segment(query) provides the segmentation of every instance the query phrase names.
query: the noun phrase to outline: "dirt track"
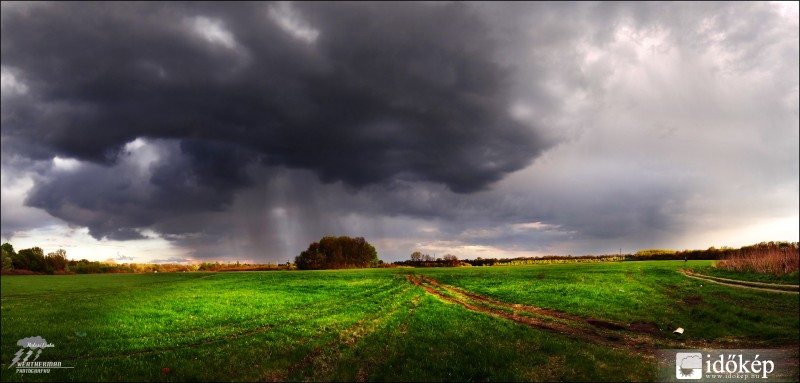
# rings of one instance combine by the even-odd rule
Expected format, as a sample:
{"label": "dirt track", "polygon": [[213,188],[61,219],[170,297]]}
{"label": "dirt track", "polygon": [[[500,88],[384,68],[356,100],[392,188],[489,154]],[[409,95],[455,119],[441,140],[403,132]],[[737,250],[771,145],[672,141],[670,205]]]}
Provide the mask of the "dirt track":
{"label": "dirt track", "polygon": [[547,331],[562,334],[574,339],[627,350],[649,358],[653,356],[653,350],[660,348],[729,348],[731,344],[681,338],[685,336],[672,334],[670,329],[660,329],[654,323],[634,322],[629,324],[612,322],[603,319],[582,317],[562,312],[519,304],[510,304],[474,294],[459,288],[442,284],[431,278],[418,275],[409,274],[404,275],[409,281],[444,300],[460,305],[471,311],[483,313]]}
{"label": "dirt track", "polygon": [[750,284],[754,284],[762,286],[783,286],[798,287],[795,285],[784,285],[763,283],[759,282],[740,281],[732,280],[732,279],[713,277],[716,279],[713,279],[690,272],[691,271],[682,270],[681,272],[687,277],[701,280],[722,285],[741,288],[787,294],[800,294],[800,291],[796,291],[776,289],[765,287],[760,287],[734,283],[727,283],[720,280],[735,282],[741,282]]}

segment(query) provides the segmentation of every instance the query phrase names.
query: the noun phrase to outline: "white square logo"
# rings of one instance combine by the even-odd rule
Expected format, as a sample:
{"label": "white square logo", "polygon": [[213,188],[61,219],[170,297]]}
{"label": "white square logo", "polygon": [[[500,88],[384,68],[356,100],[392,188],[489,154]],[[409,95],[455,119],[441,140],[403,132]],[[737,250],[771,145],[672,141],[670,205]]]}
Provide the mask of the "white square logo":
{"label": "white square logo", "polygon": [[677,379],[693,379],[695,380],[702,379],[702,353],[677,353],[675,358],[676,362],[675,375]]}

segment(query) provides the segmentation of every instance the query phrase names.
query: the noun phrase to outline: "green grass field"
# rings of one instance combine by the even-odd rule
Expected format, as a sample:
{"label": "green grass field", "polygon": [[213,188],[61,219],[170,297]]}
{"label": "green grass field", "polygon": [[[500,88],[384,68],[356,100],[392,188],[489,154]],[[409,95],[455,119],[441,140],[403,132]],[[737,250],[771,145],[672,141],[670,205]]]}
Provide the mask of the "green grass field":
{"label": "green grass field", "polygon": [[[586,381],[655,380],[653,351],[662,348],[795,348],[800,340],[800,309],[797,296],[732,288],[687,278],[678,272],[684,261],[639,262],[493,267],[270,272],[126,274],[50,276],[2,276],[2,381],[283,381],[287,380],[344,381]],[[48,374],[19,374],[9,367],[19,348],[16,340],[39,335],[55,347],[44,349],[39,361],[58,361],[72,369],[54,369]],[[682,336],[671,334],[675,326],[687,329]],[[702,267],[711,263],[698,260],[694,266]]]}

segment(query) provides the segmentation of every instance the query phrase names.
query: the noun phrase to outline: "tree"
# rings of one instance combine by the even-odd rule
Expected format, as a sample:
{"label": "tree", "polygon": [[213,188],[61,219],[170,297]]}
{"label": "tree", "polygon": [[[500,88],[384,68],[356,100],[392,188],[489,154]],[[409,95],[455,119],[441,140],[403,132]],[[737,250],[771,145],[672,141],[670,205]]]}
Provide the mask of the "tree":
{"label": "tree", "polygon": [[16,256],[12,245],[8,243],[4,243],[1,248],[2,250],[2,271],[10,271],[14,269],[13,264],[13,257]]}
{"label": "tree", "polygon": [[38,247],[32,247],[34,248],[20,250],[12,259],[14,269],[24,269],[37,272],[42,272],[46,271],[46,265],[43,250]]}
{"label": "tree", "polygon": [[68,260],[66,256],[66,251],[63,249],[59,249],[54,252],[50,253],[45,257],[45,261],[46,267],[49,271],[64,271],[68,266]]}
{"label": "tree", "polygon": [[16,254],[13,247],[10,243],[3,243],[1,247],[0,245],[0,248],[2,248],[2,252],[5,253],[10,254],[8,255]]}
{"label": "tree", "polygon": [[320,241],[311,243],[308,248],[295,258],[296,268],[308,270],[376,267],[378,263],[377,253],[374,247],[370,244],[362,237],[353,238],[345,236],[336,237],[330,236],[325,236]]}
{"label": "tree", "polygon": [[295,262],[298,268],[302,270],[316,270],[325,268],[324,259],[324,255],[319,248],[320,246],[318,242],[314,242],[309,245],[308,249],[296,257]]}
{"label": "tree", "polygon": [[456,255],[448,254],[443,257],[443,260],[446,266],[452,267],[456,267],[460,265],[460,263]]}
{"label": "tree", "polygon": [[410,261],[413,262],[421,262],[422,260],[422,254],[418,251],[414,251],[410,256]]}

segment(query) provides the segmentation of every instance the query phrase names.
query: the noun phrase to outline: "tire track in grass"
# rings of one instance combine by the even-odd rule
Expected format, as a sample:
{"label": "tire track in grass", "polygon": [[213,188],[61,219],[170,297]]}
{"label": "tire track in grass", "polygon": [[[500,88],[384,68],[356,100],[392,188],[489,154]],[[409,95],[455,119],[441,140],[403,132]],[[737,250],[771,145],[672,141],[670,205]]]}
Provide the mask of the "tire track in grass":
{"label": "tire track in grass", "polygon": [[[173,346],[135,350],[128,352],[117,352],[113,354],[91,355],[82,355],[71,357],[62,357],[63,361],[80,360],[98,360],[154,354],[176,351],[182,349],[204,346],[248,336],[250,336],[294,323],[300,323],[307,320],[311,310],[318,308],[323,304],[336,300],[343,302],[322,308],[312,313],[316,316],[326,313],[335,312],[340,309],[373,299],[382,294],[373,292],[386,286],[382,285],[373,289],[356,294],[349,298],[357,297],[360,299],[350,300],[342,299],[341,297],[323,301],[287,311],[294,314],[291,318],[244,329],[240,331],[234,331],[224,334],[202,338],[196,341],[178,344]],[[286,312],[272,313],[248,319],[245,323],[257,322],[259,318],[270,317],[276,314],[285,314]],[[389,289],[383,289],[381,293],[391,293],[402,288],[402,284]],[[238,322],[218,327],[221,328],[230,328],[243,322]],[[192,333],[198,329],[193,329],[178,334],[182,335]],[[152,337],[163,337],[163,334],[157,334]]]}
{"label": "tire track in grass", "polygon": [[[352,300],[336,304],[332,306],[324,306],[330,303],[334,303],[342,301],[343,297],[333,297],[328,299],[315,301],[310,303],[288,308],[279,312],[269,312],[265,314],[255,316],[242,320],[232,320],[214,325],[214,328],[220,330],[227,330],[262,322],[273,317],[279,315],[300,314],[319,307],[323,308],[322,312],[340,308],[349,305],[367,300],[375,296],[384,291],[392,291],[390,287],[393,283],[384,283],[373,288],[353,294],[347,297]],[[201,333],[209,329],[208,324],[204,325],[201,322],[200,326],[172,333],[181,336],[189,336],[193,334]],[[149,336],[140,336],[136,338],[140,340],[159,338],[163,338],[162,334],[156,333]],[[226,336],[230,334],[224,334],[220,336]],[[261,327],[267,326],[263,324]]]}
{"label": "tire track in grass", "polygon": [[[406,277],[410,282],[447,301],[461,305],[471,311],[483,313],[524,324],[536,328],[568,336],[572,338],[617,348],[621,347],[645,355],[650,355],[651,347],[643,343],[635,344],[631,342],[619,342],[619,337],[609,337],[600,330],[591,329],[569,320],[566,315],[547,315],[548,310],[522,305],[512,305],[472,294],[464,294],[452,287],[443,285],[431,278],[407,274]],[[540,315],[535,316],[519,315],[517,310],[529,311]]]}
{"label": "tire track in grass", "polygon": [[[381,300],[380,309],[367,314],[355,323],[342,329],[334,339],[321,345],[312,348],[304,358],[288,367],[285,371],[271,371],[261,376],[261,381],[284,381],[288,378],[299,373],[305,381],[309,380],[320,381],[332,381],[330,374],[334,372],[331,367],[341,358],[344,351],[355,350],[363,339],[372,334],[385,328],[389,319],[393,317],[403,309],[418,304],[413,300],[396,299],[408,293],[412,288],[405,288]],[[365,381],[371,366],[362,365],[357,373],[356,381]],[[310,370],[312,375],[305,374]]]}
{"label": "tire track in grass", "polygon": [[[676,339],[635,322],[629,325],[593,318],[586,318],[562,312],[518,304],[512,304],[477,295],[462,289],[440,283],[432,278],[406,273],[406,278],[413,284],[446,301],[461,305],[471,311],[478,312],[509,320],[539,329],[567,336],[580,341],[586,341],[614,348],[627,350],[647,358],[653,358],[653,351],[658,348],[727,348],[731,344],[701,340]],[[743,342],[739,342],[737,346],[744,346]],[[763,347],[763,345],[752,344],[756,346]]]}
{"label": "tire track in grass", "polygon": [[[690,278],[696,279],[727,286],[756,290],[788,294],[800,294],[800,291],[796,291],[788,290],[789,287],[795,289],[800,288],[798,285],[778,284],[758,282],[745,281],[697,274],[687,270],[681,270],[681,273]],[[757,287],[759,286],[767,286],[784,287],[788,289],[786,290],[764,287]],[[756,286],[750,286],[752,285],[758,285]]]}
{"label": "tire track in grass", "polygon": [[797,289],[800,288],[800,285],[796,284],[774,283],[754,281],[734,279],[708,275],[697,273],[691,270],[684,269],[684,272],[690,274],[708,278],[734,282],[740,283],[744,283],[769,287],[770,286],[778,287],[793,288]]}

